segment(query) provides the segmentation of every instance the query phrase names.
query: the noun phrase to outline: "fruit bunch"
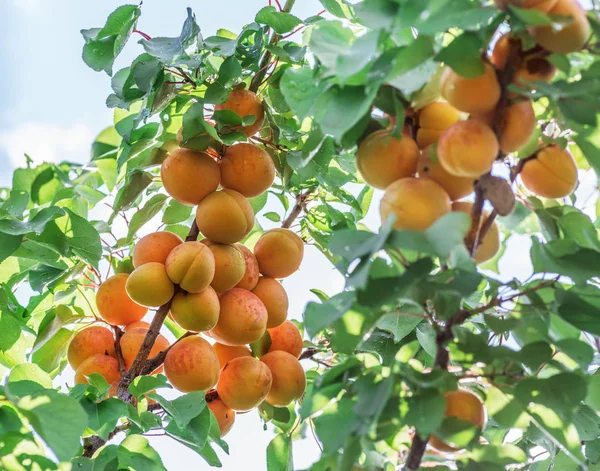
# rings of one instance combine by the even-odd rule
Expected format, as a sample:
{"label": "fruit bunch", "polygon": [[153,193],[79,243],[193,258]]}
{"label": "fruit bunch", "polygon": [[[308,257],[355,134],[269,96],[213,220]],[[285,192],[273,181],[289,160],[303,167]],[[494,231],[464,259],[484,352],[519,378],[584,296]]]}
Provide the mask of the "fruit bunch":
{"label": "fruit bunch", "polygon": [[[556,70],[547,57],[552,53],[568,53],[581,50],[590,35],[590,26],[583,9],[576,0],[496,0],[496,7],[505,9],[512,5],[570,18],[570,22],[559,31],[550,25],[529,28],[527,36],[537,43],[535,47],[525,49],[522,37],[509,31],[497,40],[490,54],[482,59],[480,76],[464,77],[448,66],[444,69],[437,87],[439,91],[437,99],[416,110],[408,107],[413,126],[405,126],[400,138],[392,136],[390,128],[374,132],[360,142],[356,157],[357,168],[365,181],[373,187],[386,190],[379,206],[382,221],[393,214],[396,218],[394,225],[396,229],[424,231],[443,215],[452,211],[472,212],[473,204],[462,200],[470,195],[483,176],[490,175],[494,163],[503,162],[508,155],[519,151],[535,137],[537,123],[532,101],[525,92],[535,88],[536,82],[551,82]],[[519,172],[522,183],[532,194],[546,198],[562,198],[573,192],[578,182],[577,166],[571,154],[557,144],[540,144],[534,154],[522,158]],[[493,217],[486,225],[489,214],[485,212],[475,223],[490,227],[475,248],[474,257],[478,264],[490,259],[499,251],[499,232]]]}
{"label": "fruit bunch", "polygon": [[[99,373],[111,386],[108,395],[116,395],[124,371],[130,370],[151,327],[142,320],[150,308],[167,307],[172,320],[189,332],[173,344],[159,333],[148,355],[150,361],[163,351],[165,363],[150,374],[164,373],[171,384],[181,392],[208,391],[207,401],[220,426],[222,436],[233,426],[236,411],[248,411],[264,402],[277,407],[287,406],[302,396],[306,384],[305,373],[298,360],[302,350],[303,341],[299,329],[288,318],[288,296],[279,279],[288,277],[298,269],[303,257],[303,241],[293,232],[285,228],[266,231],[258,240],[253,251],[240,243],[254,227],[254,213],[247,198],[260,195],[272,185],[275,175],[274,165],[268,153],[256,145],[244,142],[229,146],[219,156],[183,148],[174,148],[161,166],[162,182],[167,193],[183,205],[197,205],[195,223],[205,239],[184,241],[172,232],[158,232],[147,235],[138,241],[132,252],[133,272],[114,275],[102,283],[97,291],[96,302],[100,317],[111,326],[122,326],[116,341],[112,331],[102,326],[88,327],[76,334],[69,347],[68,360],[75,373],[76,383],[87,383],[90,374]],[[239,129],[250,137],[261,127],[264,116],[262,104],[253,92],[236,88],[222,106],[243,116],[253,115],[257,118],[253,125]],[[266,352],[258,359],[254,357],[248,345],[260,341]]]}

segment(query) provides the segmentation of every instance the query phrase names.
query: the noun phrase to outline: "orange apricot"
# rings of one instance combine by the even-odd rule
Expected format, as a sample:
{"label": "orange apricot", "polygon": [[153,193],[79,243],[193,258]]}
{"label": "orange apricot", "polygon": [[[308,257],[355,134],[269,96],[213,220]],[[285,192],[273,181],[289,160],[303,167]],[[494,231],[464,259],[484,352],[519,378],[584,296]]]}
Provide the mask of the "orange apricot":
{"label": "orange apricot", "polygon": [[225,244],[230,244],[241,241],[251,230],[254,224],[254,215],[253,210],[249,202],[239,193],[230,189],[224,189],[213,193],[208,196],[198,205],[196,213],[196,222],[201,233],[207,238],[213,241]]}
{"label": "orange apricot", "polygon": [[288,353],[299,359],[302,352],[303,344],[302,336],[297,326],[289,320],[287,320],[280,325],[274,328],[268,330],[271,341],[269,352],[278,351],[283,351]]}
{"label": "orange apricot", "polygon": [[231,189],[237,191],[245,197],[255,197],[260,195],[270,188],[273,183],[275,176],[275,168],[271,156],[263,149],[253,144],[247,143],[238,143],[227,148],[220,162],[221,174],[221,187]]}
{"label": "orange apricot", "polygon": [[132,272],[127,280],[126,287],[127,293],[131,299],[142,306],[153,307],[158,307],[164,304],[170,300],[174,293],[174,285],[168,276],[164,265],[157,262],[151,262],[140,266]]}
{"label": "orange apricot", "polygon": [[257,242],[254,249],[254,253],[258,262],[260,273],[273,278],[285,278],[295,272],[300,266],[304,252],[304,245],[302,239],[291,230],[282,228],[277,228],[264,232]]}
{"label": "orange apricot", "polygon": [[213,338],[219,342],[228,345],[242,345],[249,344],[258,340],[265,334],[268,317],[267,309],[262,302],[256,295],[249,291],[238,288],[234,288],[225,292],[220,295],[220,310],[219,319],[215,327],[210,331]]}
{"label": "orange apricot", "polygon": [[380,214],[382,222],[386,222],[390,215],[394,214],[397,218],[394,224],[394,229],[424,231],[432,225],[439,218],[450,211],[451,201],[445,190],[437,183],[430,179],[406,178],[395,182],[387,188],[380,203]]}
{"label": "orange apricot", "polygon": [[125,332],[136,328],[144,328],[148,329],[150,327],[150,323],[143,321],[139,321],[131,323],[125,326],[124,330]]}
{"label": "orange apricot", "polygon": [[281,283],[275,279],[263,276],[259,280],[256,286],[252,291],[263,303],[267,309],[268,315],[267,328],[273,328],[281,324],[286,320],[289,306],[289,301],[287,293]]}
{"label": "orange apricot", "polygon": [[[137,355],[146,335],[148,332],[148,328],[139,327],[125,331],[121,338],[120,343],[122,353],[126,368],[129,369],[133,363]],[[147,357],[152,358],[162,351],[167,349],[171,343],[161,334],[159,334]],[[157,372],[162,371],[162,367],[157,370]]]}
{"label": "orange apricot", "polygon": [[441,79],[441,91],[444,98],[455,108],[461,111],[471,113],[476,112],[480,113],[490,111],[495,108],[500,98],[501,90],[496,75],[494,67],[489,64],[484,64],[484,73],[473,78],[467,78],[459,75],[449,67],[446,68]]}
{"label": "orange apricot", "polygon": [[455,201],[464,198],[473,192],[474,178],[466,177],[459,177],[448,173],[440,163],[436,160],[429,158],[430,154],[435,150],[430,146],[424,150],[419,162],[418,169],[418,174],[419,178],[424,179],[428,178],[436,182],[445,190],[452,201]]}
{"label": "orange apricot", "polygon": [[236,358],[247,356],[252,356],[251,351],[245,346],[231,346],[223,344],[216,342],[213,347],[218,357],[220,366],[222,368],[228,362]]}
{"label": "orange apricot", "polygon": [[215,326],[219,317],[220,307],[218,295],[212,287],[208,286],[202,291],[198,293],[191,293],[179,292],[173,298],[171,305],[171,311],[172,319],[184,329],[195,332],[199,332],[209,330]]}
{"label": "orange apricot", "polygon": [[110,324],[115,325],[126,325],[141,320],[146,314],[148,309],[133,301],[128,295],[125,287],[130,275],[123,273],[112,276],[100,285],[96,294],[96,303],[99,313],[104,320]]}
{"label": "orange apricot", "polygon": [[199,242],[192,241],[188,241],[174,248],[167,258],[165,266],[166,271],[171,281],[176,284],[189,293],[199,293],[206,289],[212,281],[215,273],[215,260],[212,252],[206,245]]}
{"label": "orange apricot", "polygon": [[134,267],[136,268],[148,262],[156,262],[165,264],[167,258],[171,251],[177,246],[183,243],[183,240],[176,234],[166,231],[161,231],[146,235],[139,240],[135,245],[132,258]]}
{"label": "orange apricot", "polygon": [[434,102],[424,107],[418,112],[419,120],[419,128],[417,132],[417,142],[419,147],[423,149],[436,142],[444,131],[453,124],[459,121],[461,117],[461,112],[449,104],[444,102]]}
{"label": "orange apricot", "polygon": [[217,385],[217,389],[220,399],[230,408],[237,411],[246,411],[258,406],[267,396],[272,384],[272,376],[271,372],[266,364],[252,357],[240,357],[230,361],[222,368]]}
{"label": "orange apricot", "polygon": [[527,189],[536,195],[546,198],[561,198],[567,196],[573,192],[577,185],[578,181],[577,167],[574,159],[568,150],[562,150],[557,144],[540,150],[535,158],[526,161],[520,173],[520,178]]}
{"label": "orange apricot", "polygon": [[242,278],[235,287],[251,290],[257,285],[260,276],[258,262],[253,252],[243,244],[238,243],[234,246],[243,254],[245,265],[245,272]]}
{"label": "orange apricot", "polygon": [[223,437],[230,431],[234,424],[235,420],[235,411],[232,409],[226,406],[220,398],[216,398],[209,401],[207,399],[207,405],[210,410],[216,418],[219,428],[220,432],[220,436]]}
{"label": "orange apricot", "polygon": [[211,284],[215,291],[220,292],[226,291],[236,286],[243,278],[245,274],[246,266],[244,262],[244,257],[238,245],[233,245],[219,244],[205,239],[201,242],[208,246],[214,257],[215,263],[215,272]]}
{"label": "orange apricot", "polygon": [[535,9],[542,12],[547,12],[556,4],[557,0],[494,0],[495,6],[500,9],[507,9],[509,5],[513,5],[519,8],[530,9]]}
{"label": "orange apricot", "polygon": [[185,338],[174,344],[167,354],[165,358],[164,366],[165,374],[172,385],[181,392],[204,391],[211,389],[216,385],[219,377],[219,364],[217,356],[212,347],[207,341],[199,336],[191,336]]}
{"label": "orange apricot", "polygon": [[113,333],[109,330],[101,326],[91,326],[80,331],[74,336],[69,345],[67,355],[68,362],[75,371],[83,361],[92,356],[98,354],[107,355],[115,357],[114,338]]}
{"label": "orange apricot", "polygon": [[499,142],[500,150],[505,153],[516,152],[527,143],[535,131],[536,123],[535,113],[530,99],[517,101],[506,108],[500,124],[500,133]]}
{"label": "orange apricot", "polygon": [[260,361],[264,362],[269,368],[272,374],[272,385],[265,401],[269,404],[276,407],[284,407],[301,398],[306,388],[306,378],[304,370],[296,357],[284,351],[273,351],[261,357]]}
{"label": "orange apricot", "polygon": [[234,127],[233,130],[243,132],[247,136],[251,136],[261,129],[264,121],[264,109],[261,101],[254,92],[248,90],[237,88],[232,90],[226,102],[222,104],[216,104],[214,107],[215,110],[229,110],[234,112],[243,118],[249,116],[255,116],[255,122],[247,126],[242,126]]}
{"label": "orange apricot", "polygon": [[559,29],[555,29],[554,25],[548,25],[529,28],[529,30],[535,41],[545,49],[551,52],[559,54],[566,54],[577,51],[583,48],[591,34],[591,27],[586,15],[586,12],[577,0],[557,0],[554,6],[548,10],[548,14],[569,17],[573,20]]}
{"label": "orange apricot", "polygon": [[83,361],[78,367],[75,373],[75,384],[88,384],[88,380],[87,377],[94,373],[100,374],[110,384],[120,379],[118,360],[108,355],[100,354],[96,354]]}
{"label": "orange apricot", "polygon": [[[477,264],[480,264],[494,257],[500,248],[500,241],[499,230],[495,221],[490,228],[479,245],[474,257]],[[470,216],[472,211],[473,204],[469,202],[454,202],[451,209],[456,212],[464,212]],[[482,226],[489,216],[489,213],[485,212],[482,216]]]}

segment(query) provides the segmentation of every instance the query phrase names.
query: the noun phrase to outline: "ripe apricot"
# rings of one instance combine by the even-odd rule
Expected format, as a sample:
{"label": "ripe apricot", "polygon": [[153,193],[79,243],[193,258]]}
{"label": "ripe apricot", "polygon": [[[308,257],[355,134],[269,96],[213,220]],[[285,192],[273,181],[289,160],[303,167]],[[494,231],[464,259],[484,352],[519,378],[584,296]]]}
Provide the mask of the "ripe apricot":
{"label": "ripe apricot", "polygon": [[370,185],[376,188],[383,189],[397,179],[412,176],[416,173],[417,160],[420,152],[416,142],[408,136],[403,135],[401,139],[391,137],[388,130],[381,130],[372,133],[361,142],[356,153],[356,165],[363,179]]}
{"label": "ripe apricot", "polygon": [[265,334],[268,317],[267,309],[262,302],[256,295],[249,291],[238,288],[234,288],[225,292],[220,295],[220,310],[219,319],[216,325],[211,331],[211,336],[219,342],[228,345],[242,345],[249,344],[258,340]]}
{"label": "ripe apricot", "polygon": [[134,267],[136,268],[148,262],[156,262],[165,264],[167,258],[171,251],[177,246],[183,243],[183,240],[176,234],[166,231],[161,231],[146,235],[139,240],[135,245],[132,258]]}
{"label": "ripe apricot", "polygon": [[171,281],[176,284],[179,284],[181,288],[190,293],[199,293],[209,286],[214,276],[215,270],[215,260],[212,252],[206,245],[199,242],[192,241],[188,241],[174,248],[167,258],[165,266],[166,271]]}
{"label": "ripe apricot", "polygon": [[395,182],[388,187],[380,203],[380,213],[382,222],[386,221],[392,213],[398,217],[394,223],[394,228],[398,229],[424,231],[442,216],[450,211],[451,202],[450,198],[443,188],[433,180],[429,179],[405,178]]}
{"label": "ripe apricot", "polygon": [[577,185],[578,181],[577,167],[574,159],[570,153],[566,150],[561,149],[559,146],[553,145],[538,152],[536,157],[527,161],[524,165],[520,175],[522,182],[528,190],[537,195],[546,198],[561,198],[567,196],[573,192]]}
{"label": "ripe apricot", "polygon": [[68,362],[75,371],[81,363],[88,358],[97,354],[107,355],[115,357],[114,339],[113,334],[110,330],[100,326],[93,326],[83,329],[74,336],[69,345],[67,355]]}
{"label": "ripe apricot", "polygon": [[179,148],[169,153],[161,167],[161,179],[166,192],[181,204],[192,206],[197,205],[208,195],[217,190],[220,180],[220,170],[216,161],[205,152],[198,152],[183,148]]}
{"label": "ripe apricot", "polygon": [[116,359],[108,355],[100,354],[96,354],[83,361],[78,367],[75,373],[75,384],[88,384],[88,376],[94,373],[102,375],[109,384],[119,380],[120,376],[118,362]]}
{"label": "ripe apricot", "polygon": [[479,121],[470,120],[459,122],[446,129],[438,141],[437,154],[440,162],[447,172],[457,176],[476,178],[490,171],[499,151],[499,144],[495,134],[488,126]]}
{"label": "ripe apricot", "polygon": [[196,215],[196,220],[199,230],[204,236],[213,241],[225,244],[230,244],[241,241],[250,231],[254,224],[254,214],[251,206],[247,200],[239,193],[230,189],[224,189],[213,193],[208,196],[198,205]]}
{"label": "ripe apricot", "polygon": [[261,129],[264,121],[264,109],[261,101],[254,92],[240,88],[232,90],[226,102],[222,104],[216,104],[214,107],[215,110],[229,110],[234,112],[243,118],[249,116],[255,116],[255,121],[252,125],[234,127],[233,130],[243,132],[247,136],[251,136]]}
{"label": "ripe apricot", "polygon": [[449,67],[446,68],[441,79],[441,91],[444,98],[455,108],[461,111],[470,113],[477,112],[481,113],[489,111],[495,108],[500,98],[501,90],[496,75],[495,69],[489,64],[484,64],[484,73],[474,78],[467,78],[459,75]]}
{"label": "ripe apricot", "polygon": [[505,153],[516,152],[527,143],[533,134],[536,126],[536,119],[535,114],[531,100],[520,100],[512,104],[505,109],[500,126],[500,135],[499,140],[500,150]]}
{"label": "ripe apricot", "polygon": [[171,308],[171,314],[174,321],[183,328],[190,331],[197,332],[208,330],[214,327],[218,321],[220,309],[219,299],[217,294],[211,286],[207,286],[204,290],[198,293],[190,293],[180,292],[175,295],[172,301]]}
{"label": "ripe apricot", "polygon": [[217,356],[212,347],[207,341],[199,336],[191,336],[185,338],[174,344],[167,354],[165,359],[164,366],[165,374],[172,385],[181,392],[204,391],[213,388],[217,383],[219,376],[219,364]]}
{"label": "ripe apricot", "polygon": [[[137,355],[146,335],[148,332],[148,328],[139,327],[137,328],[128,330],[122,336],[120,341],[121,349],[125,363],[126,368],[129,369],[133,363]],[[162,351],[167,349],[170,343],[163,335],[159,334],[147,357],[152,358]],[[157,370],[158,372],[162,371],[162,367]]]}
{"label": "ripe apricot", "polygon": [[258,262],[260,273],[273,278],[285,278],[295,272],[300,266],[304,252],[304,245],[302,239],[291,230],[282,228],[277,228],[267,231],[261,235],[254,248],[254,253]]}
{"label": "ripe apricot", "polygon": [[126,287],[127,293],[132,300],[143,306],[154,307],[158,307],[164,304],[170,300],[174,293],[174,287],[173,283],[169,278],[164,264],[156,262],[151,262],[140,266],[132,272],[127,280]]}
{"label": "ripe apricot", "polygon": [[419,128],[417,132],[417,142],[419,147],[423,149],[438,141],[441,134],[449,127],[460,120],[461,116],[461,112],[449,104],[444,102],[434,102],[419,110]]}
{"label": "ripe apricot", "polygon": [[272,385],[266,398],[266,402],[271,405],[277,407],[284,407],[301,398],[306,388],[306,378],[305,373],[300,363],[296,357],[284,351],[273,351],[261,357],[260,361],[264,362],[269,368],[272,374]]}
{"label": "ripe apricot", "polygon": [[143,321],[138,321],[127,325],[124,329],[125,332],[129,330],[131,330],[135,328],[144,328],[148,329],[150,327],[150,323]]}
{"label": "ripe apricot", "polygon": [[242,278],[235,287],[251,290],[255,287],[258,282],[260,274],[259,271],[258,262],[252,251],[243,244],[238,243],[234,246],[242,253],[245,264],[245,272]]}
{"label": "ripe apricot", "polygon": [[222,368],[218,382],[217,389],[220,399],[230,408],[237,411],[246,411],[258,406],[267,396],[272,384],[272,376],[271,372],[266,364],[252,357],[240,357],[230,361]]}
{"label": "ripe apricot", "polygon": [[267,328],[273,328],[281,324],[286,320],[289,304],[288,296],[284,288],[280,282],[273,278],[263,276],[259,280],[257,285],[252,291],[263,303],[267,309],[268,315]]}
{"label": "ripe apricot", "polygon": [[[454,417],[469,422],[482,429],[484,428],[487,421],[487,416],[485,408],[479,397],[475,394],[467,390],[459,389],[458,390],[445,393],[444,397],[446,404],[445,417]],[[454,452],[460,449],[452,444],[444,441],[433,434],[430,439],[429,444],[436,449],[443,452]]]}
{"label": "ripe apricot", "polygon": [[289,320],[287,320],[280,325],[274,328],[268,330],[271,341],[269,352],[278,351],[283,351],[288,353],[299,359],[302,352],[303,344],[302,336],[297,326]]}
{"label": "ripe apricot", "polygon": [[422,155],[419,160],[418,169],[418,174],[421,179],[427,178],[432,180],[439,184],[447,193],[452,201],[459,200],[472,193],[475,179],[470,177],[461,177],[453,175],[446,171],[440,163],[429,158],[430,153],[433,152],[433,148],[429,147],[424,150]]}
{"label": "ripe apricot", "polygon": [[216,342],[213,347],[218,357],[220,366],[222,368],[228,362],[236,358],[247,356],[252,356],[251,351],[245,346],[231,346],[223,344]]}
{"label": "ripe apricot", "polygon": [[209,401],[207,401],[207,405],[215,417],[217,421],[219,428],[220,432],[220,436],[223,437],[229,432],[234,424],[235,420],[235,411],[232,409],[226,406],[220,398],[216,398]]}
{"label": "ripe apricot", "polygon": [[565,25],[560,29],[555,29],[553,25],[548,25],[529,28],[530,33],[538,44],[548,51],[559,54],[566,54],[581,50],[591,35],[590,24],[587,18],[586,13],[577,0],[558,0],[553,7],[549,9],[548,14],[568,17],[572,18],[572,22]]}
{"label": "ripe apricot", "polygon": [[241,281],[245,274],[246,266],[244,262],[244,257],[241,251],[237,245],[233,245],[219,244],[205,239],[201,242],[208,246],[214,257],[215,263],[215,272],[211,284],[215,291],[220,292],[226,291],[236,286]]}
{"label": "ripe apricot", "polygon": [[[497,225],[494,221],[492,225],[484,237],[483,240],[478,243],[478,248],[475,254],[475,261],[479,264],[484,262],[494,257],[500,248],[500,243],[499,230]],[[469,202],[454,202],[451,209],[456,212],[459,211],[471,215],[473,204]],[[489,213],[483,212],[481,224],[483,225],[489,216]]]}
{"label": "ripe apricot", "polygon": [[106,322],[113,325],[126,325],[141,320],[147,312],[147,308],[138,304],[131,299],[127,293],[126,286],[128,279],[130,275],[123,273],[110,277],[100,285],[96,294],[96,303],[99,313]]}
{"label": "ripe apricot", "polygon": [[542,12],[547,12],[556,4],[557,0],[495,0],[494,2],[496,7],[500,9],[507,9],[509,5],[513,5],[520,8],[529,9],[535,9]]}
{"label": "ripe apricot", "polygon": [[263,149],[253,144],[247,143],[239,143],[228,147],[223,156],[220,163],[221,173],[221,186],[224,188],[232,189],[249,198],[258,196],[270,188],[273,183],[275,176],[275,168],[271,156]]}

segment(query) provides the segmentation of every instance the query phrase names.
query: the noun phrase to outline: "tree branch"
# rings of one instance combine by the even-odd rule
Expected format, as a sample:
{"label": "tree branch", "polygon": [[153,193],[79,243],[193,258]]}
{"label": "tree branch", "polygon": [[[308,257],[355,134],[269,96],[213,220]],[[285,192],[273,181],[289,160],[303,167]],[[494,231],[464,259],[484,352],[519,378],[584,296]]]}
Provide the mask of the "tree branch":
{"label": "tree branch", "polygon": [[123,331],[120,327],[116,326],[112,326],[115,334],[115,340],[114,344],[118,362],[119,366],[119,371],[122,378],[125,375],[127,371],[124,358],[123,356],[120,342],[123,335]]}
{"label": "tree branch", "polygon": [[314,187],[307,190],[303,193],[298,194],[296,197],[296,202],[289,214],[285,219],[282,224],[281,228],[289,228],[301,213],[303,211],[306,201],[307,197],[316,189]]}

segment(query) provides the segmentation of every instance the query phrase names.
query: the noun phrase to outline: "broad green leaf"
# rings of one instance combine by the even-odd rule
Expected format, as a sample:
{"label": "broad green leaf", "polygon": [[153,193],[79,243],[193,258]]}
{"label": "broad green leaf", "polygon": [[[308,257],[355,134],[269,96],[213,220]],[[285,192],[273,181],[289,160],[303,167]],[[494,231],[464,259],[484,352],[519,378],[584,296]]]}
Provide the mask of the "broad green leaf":
{"label": "broad green leaf", "polygon": [[470,78],[474,78],[483,74],[485,70],[484,64],[481,59],[481,52],[482,45],[481,38],[476,34],[472,32],[465,32],[455,39],[436,56],[436,60],[444,63],[449,66],[458,74],[464,77]]}
{"label": "broad green leaf", "polygon": [[282,434],[277,434],[267,447],[267,471],[293,471],[292,442],[289,436]]}
{"label": "broad green leaf", "polygon": [[127,405],[121,400],[114,398],[107,398],[99,402],[92,402],[89,398],[85,398],[80,402],[88,416],[88,427],[98,434],[102,438],[106,440],[117,424],[119,419],[127,414]]}
{"label": "broad green leaf", "polygon": [[153,196],[145,203],[143,207],[132,216],[129,226],[126,240],[131,241],[139,229],[145,224],[150,221],[153,217],[159,213],[168,197],[167,195],[162,194],[158,194]]}
{"label": "broad green leaf", "polygon": [[276,8],[272,6],[263,7],[256,15],[255,18],[256,23],[264,24],[272,28],[277,34],[284,34],[291,31],[303,22],[300,19],[290,13],[282,12],[278,12]]}
{"label": "broad green leaf", "polygon": [[152,181],[152,174],[138,170],[135,170],[129,174],[124,185],[117,194],[113,207],[113,211],[116,213],[121,210],[126,210],[130,208],[131,204],[135,201],[145,188],[149,186]]}
{"label": "broad green leaf", "polygon": [[11,235],[23,235],[32,232],[34,232],[38,234],[42,232],[47,223],[63,215],[64,213],[62,209],[56,206],[53,206],[41,209],[37,214],[30,218],[28,222],[25,222],[17,220],[10,220],[8,219],[0,220],[0,232]]}
{"label": "broad green leaf", "polygon": [[151,471],[166,471],[159,454],[149,444],[148,439],[140,435],[130,435],[119,445],[117,453],[118,461],[120,469],[140,469]]}
{"label": "broad green leaf", "polygon": [[82,217],[78,215],[69,209],[65,209],[68,216],[68,220],[65,232],[69,246],[71,247],[72,252],[93,266],[97,268],[102,254],[102,248],[99,234],[92,224]]}
{"label": "broad green leaf", "polygon": [[186,394],[172,401],[168,401],[163,397],[157,394],[148,394],[148,397],[157,401],[173,419],[179,428],[183,428],[187,426],[191,420],[198,416],[206,408],[205,393],[201,391]]}

